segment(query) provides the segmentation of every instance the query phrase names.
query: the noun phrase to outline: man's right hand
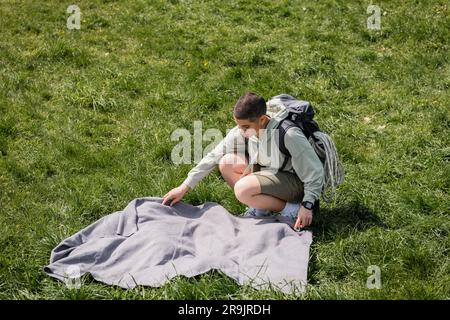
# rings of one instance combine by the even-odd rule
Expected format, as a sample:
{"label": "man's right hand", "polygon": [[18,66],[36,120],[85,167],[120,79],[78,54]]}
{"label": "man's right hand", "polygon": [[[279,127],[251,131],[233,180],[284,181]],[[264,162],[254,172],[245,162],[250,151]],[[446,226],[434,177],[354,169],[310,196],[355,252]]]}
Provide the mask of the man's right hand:
{"label": "man's right hand", "polygon": [[181,200],[186,192],[190,189],[189,188],[186,184],[182,183],[181,185],[171,190],[163,196],[163,199],[162,204],[164,205],[169,202],[171,207],[172,206]]}

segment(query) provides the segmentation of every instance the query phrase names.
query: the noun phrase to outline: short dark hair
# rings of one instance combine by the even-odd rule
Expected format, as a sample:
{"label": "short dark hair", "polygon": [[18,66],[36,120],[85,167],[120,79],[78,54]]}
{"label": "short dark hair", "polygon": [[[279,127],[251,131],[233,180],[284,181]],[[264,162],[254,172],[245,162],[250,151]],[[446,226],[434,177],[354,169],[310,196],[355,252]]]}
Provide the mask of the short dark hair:
{"label": "short dark hair", "polygon": [[235,105],[233,109],[233,114],[236,119],[247,119],[251,121],[255,121],[257,119],[261,116],[266,114],[267,108],[264,98],[252,92],[247,92],[241,96]]}

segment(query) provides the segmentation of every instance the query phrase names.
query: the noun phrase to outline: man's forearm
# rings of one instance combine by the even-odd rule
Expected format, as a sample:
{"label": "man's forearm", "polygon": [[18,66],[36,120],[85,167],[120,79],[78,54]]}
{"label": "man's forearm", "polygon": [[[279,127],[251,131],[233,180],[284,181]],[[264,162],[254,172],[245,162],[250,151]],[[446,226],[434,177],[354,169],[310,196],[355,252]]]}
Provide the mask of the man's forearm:
{"label": "man's forearm", "polygon": [[220,141],[220,143],[203,158],[195,167],[191,169],[183,183],[187,185],[192,189],[204,178],[211,172],[214,170],[219,163],[221,158],[227,153],[243,149],[245,145],[245,141],[240,134],[238,129],[239,128],[235,127],[230,130],[226,137]]}
{"label": "man's forearm", "polygon": [[186,178],[182,183],[186,185],[191,189],[195,188],[196,185],[212,171],[214,170],[220,159],[220,157],[218,161],[217,159],[219,155],[211,155],[209,154],[199,162],[195,167],[191,169]]}

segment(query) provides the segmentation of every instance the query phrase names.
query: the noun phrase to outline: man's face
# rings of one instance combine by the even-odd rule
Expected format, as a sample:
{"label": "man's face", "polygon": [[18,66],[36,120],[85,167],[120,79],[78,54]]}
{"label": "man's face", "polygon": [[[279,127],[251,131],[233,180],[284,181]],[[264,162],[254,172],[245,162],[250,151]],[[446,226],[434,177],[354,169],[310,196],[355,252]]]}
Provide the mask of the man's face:
{"label": "man's face", "polygon": [[233,116],[235,122],[240,130],[241,134],[247,138],[249,138],[254,135],[259,136],[259,130],[265,128],[264,123],[265,125],[265,117],[264,115],[254,121],[252,121],[248,119],[237,119]]}

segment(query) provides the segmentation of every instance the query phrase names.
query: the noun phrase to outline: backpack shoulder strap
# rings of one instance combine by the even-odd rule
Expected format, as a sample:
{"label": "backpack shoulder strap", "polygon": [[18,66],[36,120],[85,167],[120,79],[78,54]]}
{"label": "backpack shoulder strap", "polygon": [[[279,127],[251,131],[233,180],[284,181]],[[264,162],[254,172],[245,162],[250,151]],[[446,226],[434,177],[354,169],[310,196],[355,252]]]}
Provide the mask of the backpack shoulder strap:
{"label": "backpack shoulder strap", "polygon": [[300,126],[289,119],[282,119],[278,127],[279,131],[279,137],[278,146],[280,151],[285,157],[282,165],[280,168],[281,171],[284,170],[288,160],[291,156],[290,152],[286,148],[284,140],[286,133],[290,128],[294,127],[298,127]]}
{"label": "backpack shoulder strap", "polygon": [[249,139],[246,137],[244,137],[245,147],[244,152],[245,150],[245,155],[247,158],[248,160],[249,158],[249,148],[248,143],[249,145]]}

